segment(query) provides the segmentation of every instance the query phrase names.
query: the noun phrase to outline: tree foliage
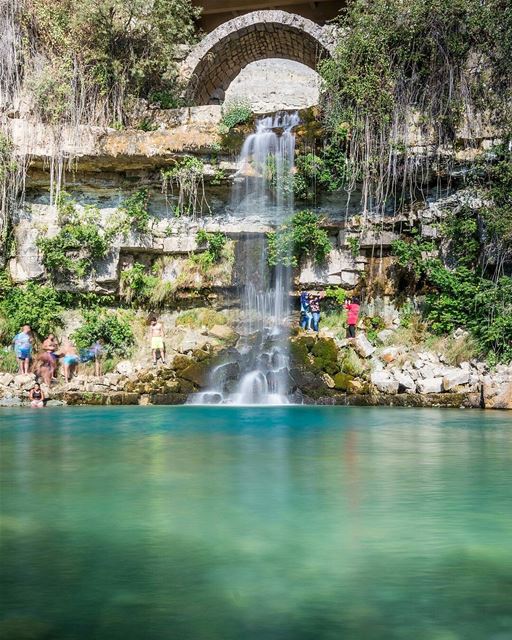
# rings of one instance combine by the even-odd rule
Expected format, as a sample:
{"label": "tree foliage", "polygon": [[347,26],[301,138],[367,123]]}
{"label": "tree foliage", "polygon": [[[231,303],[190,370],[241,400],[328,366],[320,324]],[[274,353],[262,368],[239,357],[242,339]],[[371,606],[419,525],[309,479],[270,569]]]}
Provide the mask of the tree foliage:
{"label": "tree foliage", "polygon": [[323,101],[328,129],[336,136],[347,137],[350,160],[354,164],[353,180],[362,178],[365,209],[376,203],[383,207],[387,199],[406,181],[415,179],[418,165],[409,149],[421,133],[438,151],[455,141],[457,128],[463,124],[472,129],[480,116],[507,129],[511,120],[512,6],[507,0],[413,0],[406,2],[400,0],[354,0],[342,11],[339,21],[341,32],[334,57],[323,62],[320,68],[324,83]]}
{"label": "tree foliage", "polygon": [[267,261],[270,266],[298,266],[301,260],[308,257],[318,264],[324,262],[332,248],[327,232],[321,226],[321,219],[311,211],[300,211],[287,220],[275,232],[267,233]]}
{"label": "tree foliage", "polygon": [[199,12],[188,0],[85,0],[77,4],[70,0],[26,0],[23,19],[26,33],[27,49],[26,58],[31,61],[31,68],[27,68],[29,82],[42,118],[50,122],[96,120],[123,122],[126,110],[134,98],[145,98],[174,107],[179,95],[179,87],[174,59],[176,45],[192,40],[194,32],[194,21]]}

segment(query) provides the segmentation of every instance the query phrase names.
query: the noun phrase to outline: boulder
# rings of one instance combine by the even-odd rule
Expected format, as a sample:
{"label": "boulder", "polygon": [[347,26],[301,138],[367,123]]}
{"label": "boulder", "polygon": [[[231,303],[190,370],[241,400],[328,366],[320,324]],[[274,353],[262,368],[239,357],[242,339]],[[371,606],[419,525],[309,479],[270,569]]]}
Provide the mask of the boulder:
{"label": "boulder", "polygon": [[469,367],[464,369],[460,368],[455,368],[445,371],[443,378],[443,391],[449,391],[455,387],[468,384],[470,380],[470,371]]}
{"label": "boulder", "polygon": [[208,365],[203,362],[199,363],[193,363],[188,366],[180,371],[180,377],[191,382],[199,387],[203,387],[207,384],[207,380],[209,371]]}
{"label": "boulder", "polygon": [[132,375],[134,370],[133,363],[129,360],[121,360],[117,365],[115,369],[115,371],[119,374],[128,376]]}
{"label": "boulder", "polygon": [[221,340],[226,343],[230,344],[232,347],[239,340],[239,336],[232,328],[227,325],[222,325],[216,324],[207,332],[212,336]]}
{"label": "boulder", "polygon": [[496,385],[487,380],[484,384],[482,392],[483,398],[483,403],[485,408],[494,409],[512,409],[512,383],[508,383],[503,385]]}
{"label": "boulder", "polygon": [[23,387],[28,384],[33,385],[33,382],[34,384],[36,378],[34,374],[30,373],[28,374],[19,374],[14,377],[14,385],[17,387]]}
{"label": "boulder", "polygon": [[[335,388],[336,385],[334,380],[330,375],[326,373],[322,373],[320,376],[321,379],[328,388]],[[341,374],[336,374],[339,375]]]}
{"label": "boulder", "polygon": [[389,363],[394,362],[401,353],[401,349],[399,347],[391,346],[384,349],[380,352],[380,357],[384,362]]}
{"label": "boulder", "polygon": [[371,343],[363,332],[359,332],[353,342],[353,346],[355,350],[360,356],[364,358],[368,358],[374,353],[376,349]]}
{"label": "boulder", "polygon": [[0,375],[0,386],[8,386],[14,381],[14,377],[12,374],[8,373],[3,373],[5,374]]}
{"label": "boulder", "polygon": [[338,373],[333,378],[335,389],[346,392],[350,390],[351,382],[353,381],[353,377],[348,374],[344,373]]}
{"label": "boulder", "polygon": [[399,385],[399,392],[413,393],[416,389],[416,384],[410,374],[403,372],[397,372],[395,375],[397,381]]}
{"label": "boulder", "polygon": [[374,371],[371,375],[371,383],[376,387],[378,391],[389,394],[393,394],[398,393],[399,383],[390,372],[386,371]]}
{"label": "boulder", "polygon": [[417,389],[420,394],[441,393],[443,386],[443,377],[432,377],[430,378],[426,378],[418,381],[417,385]]}
{"label": "boulder", "polygon": [[23,405],[22,401],[19,397],[15,396],[11,396],[13,397],[0,398],[0,407],[18,407]]}
{"label": "boulder", "polygon": [[384,329],[377,333],[377,337],[381,342],[385,342],[393,335],[394,331],[391,329]]}

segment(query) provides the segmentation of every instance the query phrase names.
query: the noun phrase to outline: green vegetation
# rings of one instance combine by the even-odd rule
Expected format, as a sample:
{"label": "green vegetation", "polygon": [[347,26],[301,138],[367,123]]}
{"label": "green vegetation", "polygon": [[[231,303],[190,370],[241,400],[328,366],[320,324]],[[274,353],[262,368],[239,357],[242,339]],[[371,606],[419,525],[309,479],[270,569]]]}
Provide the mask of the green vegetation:
{"label": "green vegetation", "polygon": [[0,343],[9,344],[22,325],[29,324],[37,337],[42,338],[54,331],[61,325],[61,317],[63,309],[57,292],[50,286],[45,286],[30,282],[23,287],[14,285],[5,272],[0,272]]}
{"label": "green vegetation", "polygon": [[490,160],[478,166],[469,181],[484,205],[477,210],[464,205],[448,213],[442,227],[446,248],[453,265],[450,269],[436,256],[434,242],[422,240],[417,232],[393,245],[400,267],[406,269],[410,279],[419,288],[426,288],[425,318],[431,330],[438,335],[447,334],[460,327],[469,331],[476,342],[477,349],[491,361],[510,361],[512,357],[512,279],[504,273],[504,262],[510,258],[512,249],[512,154],[500,147],[492,155]]}
{"label": "green vegetation", "polygon": [[149,190],[143,187],[130,196],[119,206],[118,211],[124,215],[124,224],[122,230],[125,234],[131,229],[142,234],[148,232],[151,215],[148,210],[149,198]]}
{"label": "green vegetation", "polygon": [[124,357],[128,356],[134,343],[134,336],[131,326],[133,319],[130,313],[119,311],[107,311],[97,308],[83,312],[84,322],[71,336],[71,340],[73,340],[79,350],[86,349],[99,340],[103,341],[105,350],[107,357],[119,356]]}
{"label": "green vegetation", "polygon": [[206,270],[215,264],[219,263],[224,256],[224,251],[228,238],[223,232],[215,232],[213,233],[207,232],[203,229],[199,229],[196,235],[196,238],[199,246],[207,247],[205,250],[195,256],[194,259],[199,266],[204,270]]}
{"label": "green vegetation", "polygon": [[21,21],[24,31],[22,40],[24,48],[19,57],[25,60],[25,77],[35,99],[36,107],[41,118],[48,122],[55,123],[67,120],[108,123],[119,122],[124,123],[136,99],[145,98],[163,107],[174,106],[178,103],[180,90],[174,53],[177,44],[191,41],[194,33],[194,20],[198,13],[188,0],[157,0],[149,3],[142,0],[85,0],[78,5],[67,0],[31,0],[24,5]]}
{"label": "green vegetation", "polygon": [[253,115],[251,107],[249,103],[243,101],[237,100],[224,105],[222,115],[221,121],[219,125],[219,132],[224,135],[229,133],[234,128],[238,125],[245,124],[251,120]]}
{"label": "green vegetation", "polygon": [[506,129],[511,122],[512,6],[502,0],[411,0],[405,3],[400,0],[354,0],[340,14],[339,25],[344,35],[339,39],[334,57],[323,62],[319,68],[324,82],[323,103],[327,128],[331,135],[347,140],[347,150],[353,169],[353,176],[364,181],[363,196],[365,211],[372,200],[383,207],[388,197],[398,195],[402,181],[425,178],[417,173],[417,163],[406,161],[409,152],[406,141],[413,145],[417,130],[422,130],[437,148],[450,145],[456,140],[458,127],[465,123],[471,127],[482,112],[491,121]]}
{"label": "green vegetation", "polygon": [[166,197],[170,195],[177,198],[177,203],[173,205],[174,215],[178,217],[183,216],[195,216],[203,214],[204,210],[209,211],[209,206],[205,196],[204,183],[204,162],[193,156],[183,156],[173,167],[161,170],[162,190]]}
{"label": "green vegetation", "polygon": [[227,317],[222,313],[209,308],[195,308],[182,312],[177,318],[175,322],[176,326],[186,326],[192,328],[199,329],[203,327],[211,328],[216,325],[223,325],[227,324]]}
{"label": "green vegetation", "polygon": [[82,278],[86,276],[92,271],[94,262],[104,257],[109,249],[108,239],[100,229],[100,214],[98,209],[90,205],[84,206],[82,211],[78,212],[74,202],[67,193],[61,191],[57,203],[60,221],[62,225],[57,235],[49,238],[41,236],[38,240],[37,245],[42,255],[42,261],[50,276],[60,275],[64,276],[68,275]]}
{"label": "green vegetation", "polygon": [[311,152],[298,155],[295,162],[295,172],[293,176],[293,188],[295,199],[310,203],[315,202],[321,191],[332,192],[338,191],[344,187],[348,178],[349,168],[348,160],[343,146],[336,141],[326,145],[319,154]]}
{"label": "green vegetation", "polygon": [[321,226],[321,219],[315,214],[309,211],[302,211],[295,214],[275,231],[267,234],[268,248],[267,261],[270,266],[282,265],[295,267],[299,265],[301,260],[308,257],[312,258],[317,263],[324,262],[332,248],[327,232]]}

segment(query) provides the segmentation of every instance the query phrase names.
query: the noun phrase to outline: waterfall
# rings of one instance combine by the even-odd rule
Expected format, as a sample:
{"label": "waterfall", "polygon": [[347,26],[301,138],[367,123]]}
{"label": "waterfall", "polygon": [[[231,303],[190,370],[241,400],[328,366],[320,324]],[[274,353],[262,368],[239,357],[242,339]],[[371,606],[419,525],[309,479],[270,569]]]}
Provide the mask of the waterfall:
{"label": "waterfall", "polygon": [[[227,364],[236,364],[239,374],[236,380],[226,380],[222,373],[226,365],[214,368],[210,376],[210,388],[191,399],[193,403],[260,404],[287,404],[290,400],[288,338],[289,294],[291,275],[289,267],[277,266],[271,275],[268,268],[265,237],[261,234],[250,234],[245,239],[245,258],[242,269],[241,318],[240,329],[241,337]],[[293,184],[295,137],[293,130],[299,123],[298,113],[282,113],[258,119],[256,130],[245,139],[240,155],[232,195],[231,206],[236,216],[246,219],[255,216],[274,226],[293,213]]]}

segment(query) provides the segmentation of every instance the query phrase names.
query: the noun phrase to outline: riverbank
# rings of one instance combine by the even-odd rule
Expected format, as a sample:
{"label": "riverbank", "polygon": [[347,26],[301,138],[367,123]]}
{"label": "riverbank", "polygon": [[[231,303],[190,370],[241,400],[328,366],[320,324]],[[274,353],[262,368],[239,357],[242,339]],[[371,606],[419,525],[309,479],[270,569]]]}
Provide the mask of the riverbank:
{"label": "riverbank", "polygon": [[[353,340],[341,339],[325,328],[318,336],[308,332],[298,332],[290,338],[290,367],[288,372],[289,400],[291,404],[320,405],[478,408],[493,409],[512,409],[512,365],[499,365],[493,369],[480,361],[447,362],[447,356],[439,352],[419,350],[412,345],[396,345],[384,344],[393,340],[393,330],[386,329],[371,341],[363,331]],[[216,326],[206,332],[182,328],[180,344],[174,343],[179,350],[169,352],[168,365],[148,366],[147,362],[120,361],[114,371],[99,377],[80,374],[68,383],[54,381],[50,387],[42,385],[49,406],[76,405],[181,405],[211,385],[213,369],[228,387],[238,380],[243,354],[236,349],[238,334],[229,326]],[[18,375],[4,373],[0,375],[0,407],[29,406],[28,394],[37,378],[34,374]],[[219,398],[209,398],[212,404],[220,402]]]}

